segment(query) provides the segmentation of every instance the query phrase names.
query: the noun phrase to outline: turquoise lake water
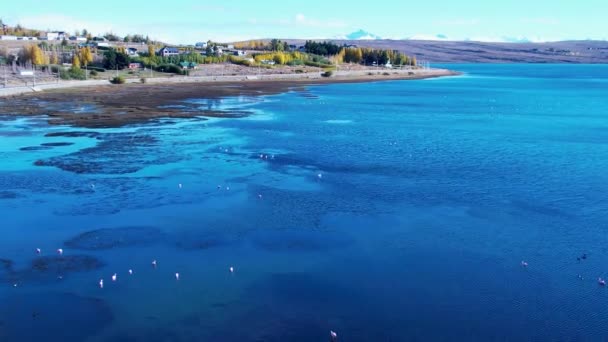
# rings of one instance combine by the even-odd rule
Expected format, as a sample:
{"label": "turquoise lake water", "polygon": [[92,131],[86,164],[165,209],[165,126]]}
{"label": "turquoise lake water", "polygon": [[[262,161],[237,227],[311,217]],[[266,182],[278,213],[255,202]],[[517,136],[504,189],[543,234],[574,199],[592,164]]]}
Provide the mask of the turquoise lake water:
{"label": "turquoise lake water", "polygon": [[114,129],[88,129],[47,125],[45,118],[0,116],[0,341],[328,341],[330,329],[337,332],[339,341],[595,341],[608,340],[608,289],[597,282],[608,277],[608,66],[576,65],[448,65],[464,76],[428,80],[326,85],[270,96],[187,101],[205,108],[251,110],[249,118],[163,120]]}

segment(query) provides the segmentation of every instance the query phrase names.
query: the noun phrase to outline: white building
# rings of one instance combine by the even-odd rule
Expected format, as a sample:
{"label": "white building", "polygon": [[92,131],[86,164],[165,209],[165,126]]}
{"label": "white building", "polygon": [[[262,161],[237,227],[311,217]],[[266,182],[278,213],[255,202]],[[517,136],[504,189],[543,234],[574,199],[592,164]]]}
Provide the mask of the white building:
{"label": "white building", "polygon": [[196,48],[204,49],[207,48],[208,44],[207,42],[197,42],[195,45]]}
{"label": "white building", "polygon": [[66,35],[66,33],[62,31],[59,31],[55,32],[47,32],[47,38],[49,41],[52,40],[63,40],[67,38]]}
{"label": "white building", "polygon": [[17,37],[16,36],[8,35],[0,35],[0,40],[17,40]]}

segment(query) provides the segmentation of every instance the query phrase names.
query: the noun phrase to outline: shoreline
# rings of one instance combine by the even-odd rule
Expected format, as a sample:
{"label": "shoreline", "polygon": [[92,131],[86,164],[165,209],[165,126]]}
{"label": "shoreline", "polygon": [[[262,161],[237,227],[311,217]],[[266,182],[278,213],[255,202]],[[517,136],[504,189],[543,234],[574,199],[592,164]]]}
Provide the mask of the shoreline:
{"label": "shoreline", "polygon": [[236,96],[258,96],[271,95],[293,90],[304,91],[305,86],[341,83],[355,83],[397,80],[416,80],[459,75],[460,73],[444,69],[412,70],[385,70],[338,71],[331,77],[321,77],[320,73],[310,74],[278,74],[255,76],[250,75],[155,78],[146,79],[145,85],[135,79],[128,80],[127,84],[113,85],[105,80],[63,82],[56,84],[40,85],[35,88],[23,87],[16,91],[12,88],[0,89],[0,111],[2,115],[21,116],[46,115],[50,124],[64,124],[82,127],[115,127],[162,118],[225,117],[241,117],[249,115],[248,111],[220,110],[213,108],[201,109],[199,105],[188,105],[185,101],[191,99],[207,99],[211,100]]}

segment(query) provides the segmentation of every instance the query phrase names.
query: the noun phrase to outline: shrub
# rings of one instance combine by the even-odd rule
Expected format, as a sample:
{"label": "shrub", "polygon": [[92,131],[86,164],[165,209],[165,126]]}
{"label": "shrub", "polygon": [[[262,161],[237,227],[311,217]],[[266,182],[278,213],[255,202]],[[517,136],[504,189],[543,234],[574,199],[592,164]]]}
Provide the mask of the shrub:
{"label": "shrub", "polygon": [[115,76],[109,81],[113,84],[124,84],[126,81],[126,79],[122,76]]}
{"label": "shrub", "polygon": [[158,66],[156,70],[162,72],[172,73],[176,74],[181,75],[185,74],[183,70],[181,68],[174,64],[162,64]]}
{"label": "shrub", "polygon": [[384,76],[388,76],[391,74],[388,72],[384,72],[383,74]]}
{"label": "shrub", "polygon": [[66,80],[70,80],[72,79],[77,80],[82,80],[86,79],[85,71],[79,68],[72,68],[68,69],[61,69],[60,72],[60,78]]}
{"label": "shrub", "polygon": [[146,78],[143,78],[143,76],[140,80],[141,83],[144,84],[147,82]]}
{"label": "shrub", "polygon": [[300,73],[304,73],[304,70],[300,69],[296,69],[295,72],[295,73],[300,74]]}
{"label": "shrub", "polygon": [[331,77],[333,74],[333,72],[331,71],[326,71],[320,75],[323,77]]}
{"label": "shrub", "polygon": [[99,73],[95,70],[92,70],[90,73],[91,76],[97,76],[98,74]]}
{"label": "shrub", "polygon": [[290,61],[287,63],[287,65],[292,66],[297,66],[304,65],[304,61],[297,59]]}

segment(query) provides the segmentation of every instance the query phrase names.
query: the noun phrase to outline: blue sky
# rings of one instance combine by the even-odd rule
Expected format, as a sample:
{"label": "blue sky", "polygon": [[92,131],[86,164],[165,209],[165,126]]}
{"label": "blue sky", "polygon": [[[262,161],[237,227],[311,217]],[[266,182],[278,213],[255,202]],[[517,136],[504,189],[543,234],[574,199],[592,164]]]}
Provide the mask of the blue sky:
{"label": "blue sky", "polygon": [[96,33],[112,31],[117,34],[138,33],[149,33],[152,38],[177,43],[191,43],[203,40],[231,41],[254,38],[333,38],[363,29],[385,38],[401,39],[410,37],[427,38],[442,34],[453,40],[469,39],[489,41],[497,41],[527,38],[536,41],[548,41],[568,39],[608,39],[608,0],[525,0],[481,1],[477,0],[401,1],[388,0],[375,2],[338,1],[316,0],[300,1],[296,4],[285,1],[216,1],[186,0],[134,1],[114,0],[92,1],[57,0],[1,0],[0,5],[0,17],[7,23],[42,29],[64,29],[69,31],[85,28]]}

